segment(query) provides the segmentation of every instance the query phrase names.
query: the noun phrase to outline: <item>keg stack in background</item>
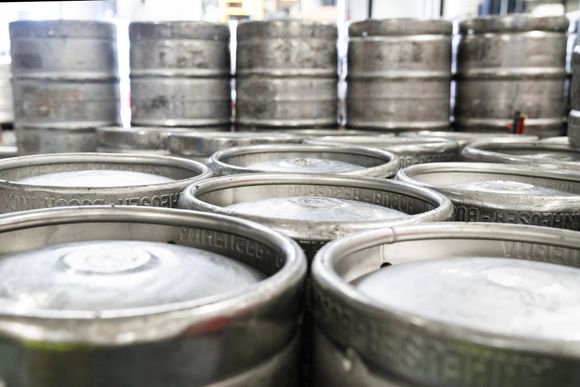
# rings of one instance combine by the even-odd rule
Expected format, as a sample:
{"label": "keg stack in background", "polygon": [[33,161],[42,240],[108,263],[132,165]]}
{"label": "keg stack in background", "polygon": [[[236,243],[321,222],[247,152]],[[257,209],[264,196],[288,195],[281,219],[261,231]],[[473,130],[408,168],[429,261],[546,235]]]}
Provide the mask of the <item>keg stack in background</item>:
{"label": "keg stack in background", "polygon": [[571,110],[568,117],[568,135],[570,143],[574,148],[580,149],[580,47],[576,47],[573,52],[572,61],[572,77],[570,91],[570,106]]}
{"label": "keg stack in background", "polygon": [[129,27],[130,43],[130,61],[132,126],[176,126],[199,127],[217,126],[228,127],[231,120],[230,61],[229,42],[230,38],[229,27],[223,24],[195,21],[173,21],[169,22],[132,22]]}
{"label": "keg stack in background", "polygon": [[86,151],[94,151],[96,147],[96,127],[118,124],[119,120],[119,102],[116,36],[115,25],[103,22],[65,20],[51,21],[18,21],[10,23],[14,108],[14,124],[20,154],[29,154]]}
{"label": "keg stack in background", "polygon": [[348,65],[346,106],[347,126],[355,128],[370,128],[378,130],[448,130],[450,111],[451,47],[452,22],[443,20],[386,19],[384,20],[369,20],[351,24],[349,30]]}
{"label": "keg stack in background", "polygon": [[525,133],[545,137],[561,135],[563,129],[566,105],[564,94],[566,51],[566,34],[569,24],[567,17],[538,17],[518,15],[506,17],[484,17],[471,19],[460,23],[461,38],[458,46],[455,116],[456,129],[460,131],[487,131],[504,132],[509,131],[508,125],[514,121],[514,116],[518,112],[526,116],[525,123]]}
{"label": "keg stack in background", "polygon": [[236,73],[237,125],[243,129],[303,128],[324,127],[337,127],[337,30],[336,25],[294,20],[277,20],[265,22],[246,22],[239,25],[237,31]]}

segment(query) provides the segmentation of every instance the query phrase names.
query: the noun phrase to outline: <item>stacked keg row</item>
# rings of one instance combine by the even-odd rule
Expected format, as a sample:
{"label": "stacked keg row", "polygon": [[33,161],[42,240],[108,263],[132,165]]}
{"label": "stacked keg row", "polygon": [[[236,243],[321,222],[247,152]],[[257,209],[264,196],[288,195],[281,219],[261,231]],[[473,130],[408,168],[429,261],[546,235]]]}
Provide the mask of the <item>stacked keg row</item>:
{"label": "stacked keg row", "polygon": [[119,102],[116,33],[114,25],[101,22],[73,21],[50,21],[40,22],[18,21],[10,24],[14,106],[14,123],[20,154],[26,154],[76,151],[94,151],[96,147],[95,129],[100,126],[115,125],[119,123]]}

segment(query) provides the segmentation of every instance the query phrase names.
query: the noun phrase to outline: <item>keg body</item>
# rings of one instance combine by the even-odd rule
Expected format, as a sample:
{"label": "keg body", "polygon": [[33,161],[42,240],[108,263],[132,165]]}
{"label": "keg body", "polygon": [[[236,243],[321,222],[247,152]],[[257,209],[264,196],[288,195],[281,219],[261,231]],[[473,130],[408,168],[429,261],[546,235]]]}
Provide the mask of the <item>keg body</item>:
{"label": "keg body", "polygon": [[14,119],[13,106],[12,78],[10,64],[4,63],[0,63],[0,124],[12,124]]}
{"label": "keg body", "polygon": [[574,49],[572,59],[572,75],[570,95],[571,106],[571,110],[568,116],[568,136],[570,144],[577,149],[580,149],[580,49]]}
{"label": "keg body", "polygon": [[211,125],[226,125],[230,123],[231,97],[230,84],[229,31],[228,25],[204,22],[173,21],[169,22],[135,22],[130,24],[130,63],[132,124],[138,126],[188,126],[197,127]]}
{"label": "keg body", "polygon": [[438,20],[388,19],[384,20],[370,20],[351,24],[349,31],[348,68],[347,84],[348,86],[346,103],[347,125],[354,128],[369,128],[386,131],[423,130],[445,130],[449,128],[451,64],[451,38],[452,26],[450,22]]}
{"label": "keg body", "polygon": [[568,27],[568,20],[564,17],[538,17],[518,15],[506,17],[486,17],[467,20],[460,24],[461,37],[458,48],[457,73],[457,93],[455,107],[455,126],[460,131],[484,131],[505,132],[509,131],[508,125],[512,123],[516,112],[526,115],[525,134],[537,135],[541,137],[556,136],[562,133],[566,105],[564,93],[566,50],[566,31]]}
{"label": "keg body", "polygon": [[237,31],[237,46],[236,61],[237,123],[241,126],[249,128],[292,128],[331,127],[337,125],[337,50],[336,45],[337,31],[335,26],[315,22],[294,20],[278,20],[265,22],[248,22],[240,24]]}
{"label": "keg body", "polygon": [[103,22],[64,20],[49,21],[17,21],[10,24],[14,106],[14,124],[20,154],[96,151],[96,127],[119,124],[119,110],[118,69],[115,25]]}

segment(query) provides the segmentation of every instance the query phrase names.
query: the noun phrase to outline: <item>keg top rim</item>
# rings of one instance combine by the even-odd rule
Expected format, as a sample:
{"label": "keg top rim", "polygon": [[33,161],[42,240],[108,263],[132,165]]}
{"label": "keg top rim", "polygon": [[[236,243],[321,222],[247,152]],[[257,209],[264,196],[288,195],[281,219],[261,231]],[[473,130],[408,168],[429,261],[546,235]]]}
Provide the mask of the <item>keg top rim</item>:
{"label": "keg top rim", "polygon": [[262,173],[265,171],[255,170],[245,166],[232,165],[227,162],[228,158],[244,155],[264,153],[275,153],[280,154],[288,152],[315,153],[323,152],[337,154],[345,154],[364,155],[377,158],[384,160],[383,164],[370,167],[365,167],[364,169],[341,173],[341,175],[348,176],[376,176],[385,177],[390,176],[393,171],[398,171],[400,165],[400,161],[398,156],[390,151],[374,148],[358,146],[343,146],[308,144],[266,144],[264,145],[253,145],[234,147],[215,152],[209,159],[210,168],[215,171],[227,171],[227,174],[242,173]]}
{"label": "keg top rim", "polygon": [[[272,273],[262,280],[241,291],[236,290],[209,298],[177,303],[129,309],[103,311],[98,313],[88,312],[25,310],[15,314],[0,313],[0,334],[27,340],[33,340],[99,344],[120,345],[162,340],[177,336],[192,326],[202,328],[210,321],[219,321],[225,316],[234,316],[247,313],[249,308],[263,308],[274,298],[281,297],[287,289],[299,285],[306,273],[306,263],[303,252],[295,242],[277,232],[259,224],[242,219],[207,213],[164,208],[121,206],[84,206],[45,209],[0,215],[0,234],[10,232],[63,225],[88,225],[113,223],[169,226],[195,230],[200,229],[214,230],[255,240],[262,240],[276,250],[285,258],[283,262],[276,261]],[[166,236],[157,235],[150,237],[146,230],[140,234],[130,235],[128,239],[169,242]],[[37,240],[39,246],[75,241],[75,238],[61,237]],[[22,329],[14,326],[15,320],[38,329]],[[76,240],[95,240],[94,234],[81,234]],[[104,240],[120,240],[118,236],[109,236],[104,233]],[[5,245],[11,253],[21,251]],[[143,316],[147,316],[147,323],[143,325]],[[229,258],[235,258],[233,251]],[[172,234],[168,238],[178,238]]]}
{"label": "keg top rim", "polygon": [[566,32],[569,26],[569,20],[564,16],[544,16],[522,15],[513,15],[511,16],[486,16],[468,19],[463,21],[459,24],[460,32],[463,33],[513,32],[521,32],[539,30],[543,31]]}
{"label": "keg top rim", "polygon": [[20,38],[36,37],[41,38],[60,38],[77,39],[92,38],[99,39],[116,40],[116,26],[112,23],[103,21],[91,20],[56,19],[54,20],[22,20],[14,21],[9,23],[9,31],[11,39]]}
{"label": "keg top rim", "polygon": [[[455,199],[464,203],[471,202],[475,204],[481,203],[516,210],[537,210],[539,201],[545,202],[550,200],[550,211],[554,211],[559,208],[570,210],[569,205],[580,206],[580,197],[576,195],[552,195],[548,197],[530,192],[524,192],[520,195],[510,195],[499,192],[488,192],[457,187],[451,187],[433,182],[427,182],[417,179],[421,176],[438,175],[449,173],[475,174],[480,173],[506,177],[515,176],[532,179],[539,178],[548,180],[580,182],[580,173],[566,170],[547,170],[543,168],[534,166],[503,164],[499,163],[459,162],[448,162],[446,163],[434,163],[413,165],[400,170],[396,176],[397,180],[438,191],[451,199]],[[522,201],[522,195],[531,200]],[[557,198],[558,202],[554,202],[553,198]]]}
{"label": "keg top rim", "polygon": [[338,35],[337,27],[334,24],[301,19],[278,19],[266,21],[248,21],[239,24],[237,28],[237,39],[240,40],[255,38],[281,38],[285,39],[296,38],[329,38],[336,39]]}
{"label": "keg top rim", "polygon": [[129,24],[129,32],[130,40],[151,39],[196,39],[219,40],[224,40],[229,41],[230,33],[229,24],[204,21],[195,21],[175,20],[173,21],[134,21]]}
{"label": "keg top rim", "polygon": [[[157,155],[110,153],[87,153],[62,153],[22,156],[0,159],[0,185],[6,184],[17,187],[54,190],[65,192],[110,192],[118,192],[123,189],[131,192],[138,188],[163,186],[177,188],[194,181],[211,177],[213,173],[207,166],[197,161],[176,157]],[[115,164],[149,164],[180,168],[188,170],[196,175],[166,183],[125,186],[100,187],[98,188],[84,187],[54,186],[31,185],[1,178],[3,170],[33,168],[39,165],[85,163],[92,162]]]}
{"label": "keg top rim", "polygon": [[442,151],[453,152],[458,152],[460,147],[460,143],[453,139],[437,137],[400,137],[378,134],[374,136],[366,136],[362,135],[356,136],[332,136],[309,139],[305,140],[305,144],[321,145],[329,146],[333,145],[348,146],[359,146],[384,150],[391,150],[389,148],[393,148],[392,152],[397,153],[400,147],[406,147],[415,149],[418,151],[423,149],[427,151],[435,149]]}
{"label": "keg top rim", "polygon": [[[505,241],[510,243],[527,242],[531,244],[569,248],[580,251],[580,240],[575,231],[516,224],[443,222],[398,226],[368,231],[336,240],[324,246],[315,257],[312,267],[312,276],[314,288],[324,293],[336,302],[352,309],[361,323],[369,319],[376,323],[392,323],[402,327],[404,325],[414,335],[424,335],[429,338],[441,340],[443,345],[445,341],[469,343],[495,348],[504,355],[505,350],[557,354],[561,356],[565,353],[576,357],[580,356],[580,349],[578,345],[564,343],[560,340],[554,340],[531,337],[522,338],[479,330],[458,325],[453,325],[423,318],[391,308],[380,305],[356,289],[350,282],[366,273],[376,270],[384,263],[400,264],[409,261],[409,256],[403,261],[397,261],[393,254],[389,255],[386,249],[374,260],[367,256],[368,260],[347,259],[349,256],[373,247],[395,245],[409,241],[434,240],[442,240],[447,249],[453,249],[456,244],[448,243],[450,239],[468,239]],[[330,335],[344,345],[352,345],[349,337],[339,333],[344,331],[338,328]],[[413,261],[425,258],[425,251],[415,246]],[[354,348],[360,353],[367,353],[368,348]],[[535,261],[541,261],[541,255],[529,258]],[[333,325],[342,322],[328,322]],[[458,249],[459,254],[466,254]]]}
{"label": "keg top rim", "polygon": [[[210,178],[190,186],[183,192],[179,202],[179,207],[216,213],[249,219],[269,226],[296,240],[327,241],[355,232],[397,224],[415,223],[425,221],[445,220],[450,218],[453,210],[450,200],[443,195],[433,190],[389,179],[384,179],[325,174],[281,173],[261,173],[257,174],[240,174]],[[429,202],[434,208],[408,217],[390,220],[356,221],[346,221],[339,224],[322,220],[318,221],[291,220],[287,219],[282,220],[260,215],[250,215],[205,201],[201,197],[209,193],[214,193],[224,190],[246,187],[298,186],[298,185],[345,188],[362,188],[379,192],[391,192]],[[319,193],[318,196],[333,198],[334,191],[329,194]],[[344,198],[364,202],[356,196],[350,198]],[[268,198],[277,196],[273,193],[269,192]],[[247,198],[239,202],[251,200]]]}
{"label": "keg top rim", "polygon": [[453,30],[453,25],[451,21],[440,19],[397,18],[390,18],[388,19],[369,19],[362,21],[352,23],[349,27],[349,36],[355,37],[378,36],[398,36],[409,35],[434,34],[451,35]]}

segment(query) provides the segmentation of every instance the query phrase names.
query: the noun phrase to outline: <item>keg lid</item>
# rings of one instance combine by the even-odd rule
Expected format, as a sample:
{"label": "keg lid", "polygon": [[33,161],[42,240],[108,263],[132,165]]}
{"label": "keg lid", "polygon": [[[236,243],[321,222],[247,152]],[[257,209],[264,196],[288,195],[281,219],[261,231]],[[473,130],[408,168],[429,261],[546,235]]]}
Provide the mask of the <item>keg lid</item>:
{"label": "keg lid", "polygon": [[328,23],[323,23],[306,20],[280,19],[281,20],[263,21],[252,21],[240,23],[237,28],[237,39],[240,40],[255,38],[267,39],[276,38],[286,39],[301,38],[336,39],[338,35],[336,25]]}
{"label": "keg lid", "polygon": [[531,15],[520,14],[508,16],[486,16],[469,19],[461,22],[459,26],[461,33],[477,33],[500,32],[522,32],[539,30],[542,31],[567,32],[569,25],[569,20],[564,16],[545,16],[541,17]]}
{"label": "keg lid", "polygon": [[278,143],[298,143],[302,140],[294,135],[284,132],[227,132],[202,131],[198,132],[188,133],[181,132],[177,133],[173,133],[169,136],[168,145],[171,154],[200,157],[208,157],[217,151],[233,147],[259,144]]}
{"label": "keg lid", "polygon": [[11,22],[9,25],[10,39],[25,38],[56,38],[79,39],[93,38],[97,39],[116,40],[116,28],[114,24],[106,22],[83,20],[45,20],[41,21],[25,20]]}
{"label": "keg lid", "polygon": [[426,221],[447,220],[451,215],[450,201],[434,191],[390,180],[351,177],[325,174],[318,175],[294,173],[282,174],[264,174],[243,174],[209,179],[189,187],[181,195],[179,204],[180,208],[206,211],[250,219],[271,227],[299,241],[326,241],[354,232],[396,224]]}
{"label": "keg lid", "polygon": [[[574,231],[519,225],[468,223],[441,223],[405,226],[369,231],[337,240],[326,245],[317,255],[312,267],[313,289],[313,311],[317,328],[340,346],[352,348],[369,368],[393,373],[417,385],[470,385],[474,379],[490,385],[518,386],[522,380],[534,380],[537,385],[566,385],[565,381],[578,380],[579,374],[575,365],[580,357],[580,331],[577,324],[580,315],[579,278],[580,240]],[[465,367],[461,373],[449,372],[458,364],[478,364],[482,367]],[[518,377],[513,379],[513,368],[505,369],[507,364],[517,364]],[[426,366],[435,357],[442,366]],[[378,335],[374,330],[383,327]]]}
{"label": "keg lid", "polygon": [[362,147],[315,145],[296,145],[274,144],[272,145],[258,145],[230,148],[216,152],[210,157],[209,166],[218,174],[226,175],[240,173],[286,172],[293,173],[311,173],[315,174],[336,173],[353,176],[389,177],[399,169],[399,158],[394,154],[384,150]]}
{"label": "keg lid", "polygon": [[61,311],[96,312],[158,306],[190,301],[239,290],[263,279],[264,275],[251,267],[219,254],[192,247],[155,242],[124,240],[99,240],[58,244],[20,253],[0,255],[0,313],[11,315],[26,315],[28,311],[49,311],[56,314]]}
{"label": "keg lid", "polygon": [[498,162],[499,163],[533,165],[551,169],[564,169],[576,171],[580,171],[580,152],[569,145],[564,145],[545,143],[540,141],[534,142],[515,143],[511,142],[482,142],[484,141],[471,144],[464,148],[461,153],[462,157],[468,161]]}
{"label": "keg lid", "polygon": [[230,35],[229,26],[226,24],[201,21],[154,21],[150,22],[132,22],[129,26],[129,34],[130,40],[151,39],[194,39],[217,40],[221,40],[229,42]]}
{"label": "keg lid", "polygon": [[349,36],[355,37],[378,36],[418,35],[423,34],[436,34],[451,35],[453,28],[452,22],[440,19],[425,20],[410,18],[394,18],[390,19],[371,19],[350,24],[349,29]]}
{"label": "keg lid", "polygon": [[516,211],[528,210],[532,213],[544,209],[551,212],[564,211],[568,212],[580,206],[580,174],[563,170],[551,171],[531,166],[517,166],[505,164],[461,162],[450,162],[446,163],[434,163],[411,166],[401,170],[396,179],[412,184],[436,190],[462,205],[470,204],[501,208]]}
{"label": "keg lid", "polygon": [[[112,149],[139,150],[160,150],[167,149],[168,136],[173,133],[190,133],[205,129],[178,127],[134,127],[130,128],[112,127],[101,127],[96,129],[97,140],[99,148]],[[211,128],[206,130],[215,130],[215,128]]]}

